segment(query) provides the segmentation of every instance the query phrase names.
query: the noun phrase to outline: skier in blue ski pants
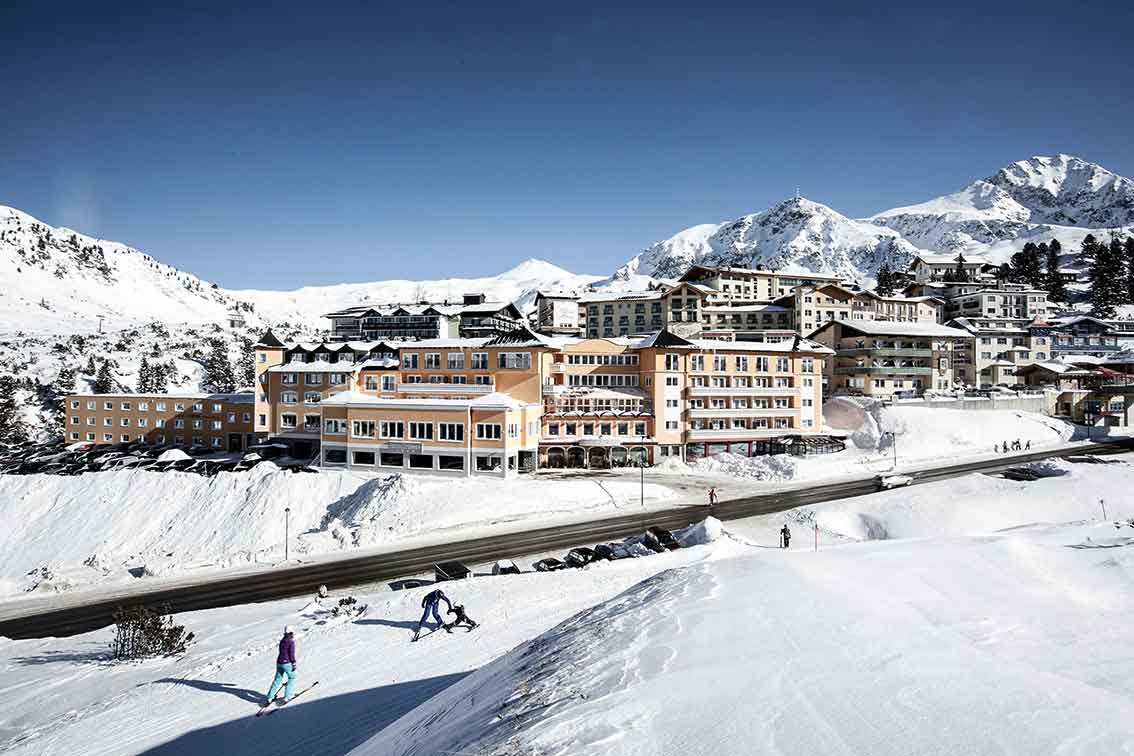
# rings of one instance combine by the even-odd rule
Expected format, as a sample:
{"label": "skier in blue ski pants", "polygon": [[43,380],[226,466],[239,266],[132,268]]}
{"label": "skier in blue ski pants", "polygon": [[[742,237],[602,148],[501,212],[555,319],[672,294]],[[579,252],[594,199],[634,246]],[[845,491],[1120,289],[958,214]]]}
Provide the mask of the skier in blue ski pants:
{"label": "skier in blue ski pants", "polygon": [[271,704],[274,700],[277,692],[286,679],[286,686],[284,690],[284,704],[292,698],[297,666],[295,651],[294,631],[292,625],[285,626],[284,635],[279,644],[279,652],[277,657],[276,672],[267,697],[267,705]]}
{"label": "skier in blue ski pants", "polygon": [[417,634],[422,630],[431,612],[438,629],[444,624],[439,613],[439,605],[442,600],[447,606],[447,611],[451,611],[452,607],[451,601],[440,589],[436,589],[425,596],[422,601],[423,613],[418,624]]}

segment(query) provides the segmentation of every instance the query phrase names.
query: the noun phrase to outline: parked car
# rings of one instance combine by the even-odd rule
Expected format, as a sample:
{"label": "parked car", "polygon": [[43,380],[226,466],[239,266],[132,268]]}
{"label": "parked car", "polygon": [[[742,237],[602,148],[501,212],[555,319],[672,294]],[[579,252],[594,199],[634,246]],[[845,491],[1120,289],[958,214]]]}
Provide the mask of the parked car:
{"label": "parked car", "polygon": [[503,559],[494,563],[492,570],[492,575],[520,574],[521,572],[520,568],[511,560]]}
{"label": "parked car", "polygon": [[1002,477],[1012,480],[1032,482],[1038,480],[1044,476],[1033,470],[1023,467],[1014,467],[1005,470],[1001,473]]}
{"label": "parked car", "polygon": [[571,567],[580,568],[600,559],[594,549],[587,547],[579,547],[569,551],[565,558],[566,564]]}
{"label": "parked car", "polygon": [[463,579],[471,576],[472,572],[467,566],[460,562],[456,561],[438,563],[434,568],[435,580],[438,582]]}
{"label": "parked car", "polygon": [[597,557],[606,560],[613,560],[625,557],[617,555],[616,549],[617,545],[613,544],[604,543],[598,544],[593,548]]}
{"label": "parked car", "polygon": [[568,567],[563,561],[553,557],[549,557],[538,561],[533,564],[533,568],[538,572],[549,572],[561,570]]}
{"label": "parked car", "polygon": [[679,549],[680,545],[673,536],[671,532],[658,526],[652,526],[645,531],[644,544],[653,551],[660,552]]}

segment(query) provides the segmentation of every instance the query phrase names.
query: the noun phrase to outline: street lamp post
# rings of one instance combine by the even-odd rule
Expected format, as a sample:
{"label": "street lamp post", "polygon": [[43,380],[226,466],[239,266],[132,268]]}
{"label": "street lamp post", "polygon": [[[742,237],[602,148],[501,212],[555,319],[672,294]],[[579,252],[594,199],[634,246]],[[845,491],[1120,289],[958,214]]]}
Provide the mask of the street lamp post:
{"label": "street lamp post", "polygon": [[289,525],[290,507],[285,507],[285,564],[288,560],[289,554]]}

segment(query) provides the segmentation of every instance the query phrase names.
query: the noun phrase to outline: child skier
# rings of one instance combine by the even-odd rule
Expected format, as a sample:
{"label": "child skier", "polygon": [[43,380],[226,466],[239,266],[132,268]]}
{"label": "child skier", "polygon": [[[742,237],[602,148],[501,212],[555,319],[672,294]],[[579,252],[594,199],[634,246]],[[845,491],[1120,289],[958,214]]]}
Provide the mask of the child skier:
{"label": "child skier", "polygon": [[456,619],[444,626],[448,632],[452,632],[452,628],[465,624],[467,625],[469,631],[478,627],[478,623],[470,619],[465,612],[463,605],[454,605],[448,612],[448,614],[456,614]]}
{"label": "child skier", "polygon": [[287,703],[292,698],[297,666],[295,650],[294,627],[288,624],[284,629],[284,634],[280,641],[276,665],[276,673],[267,696],[265,707],[271,705],[281,685],[286,681],[283,703]]}

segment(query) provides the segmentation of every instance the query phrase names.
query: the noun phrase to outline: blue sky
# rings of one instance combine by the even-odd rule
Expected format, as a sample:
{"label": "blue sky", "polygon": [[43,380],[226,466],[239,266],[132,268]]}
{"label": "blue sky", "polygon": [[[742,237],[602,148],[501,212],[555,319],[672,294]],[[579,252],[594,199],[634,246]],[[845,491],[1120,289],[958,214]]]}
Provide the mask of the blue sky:
{"label": "blue sky", "polygon": [[1092,2],[943,4],[833,3],[625,5],[570,3],[338,3],[259,6],[164,2],[108,5],[24,4],[7,6],[0,32],[4,116],[0,123],[0,202],[97,236],[123,241],[224,286],[274,288],[400,277],[470,276],[500,272],[529,257],[542,257],[576,272],[607,273],[646,245],[688,226],[763,209],[796,191],[854,217],[943,194],[1031,154],[1071,153],[1134,176],[1133,4]]}

